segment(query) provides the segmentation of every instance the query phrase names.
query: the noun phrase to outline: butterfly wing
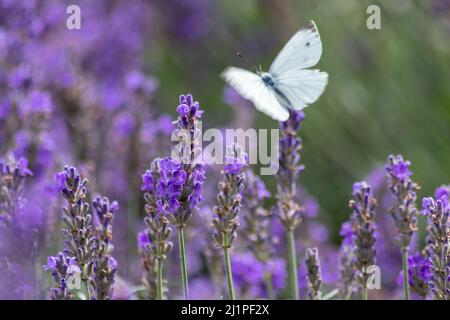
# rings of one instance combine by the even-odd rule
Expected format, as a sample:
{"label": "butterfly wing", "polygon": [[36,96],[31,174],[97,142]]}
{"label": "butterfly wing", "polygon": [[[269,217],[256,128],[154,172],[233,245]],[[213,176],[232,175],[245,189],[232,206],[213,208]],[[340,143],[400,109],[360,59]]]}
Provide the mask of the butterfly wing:
{"label": "butterfly wing", "polygon": [[294,69],[304,69],[312,67],[317,64],[320,59],[322,52],[322,45],[319,33],[314,22],[310,20],[310,23],[304,28],[298,31],[288,42],[283,48],[275,59],[268,72],[276,78],[287,71]]}
{"label": "butterfly wing", "polygon": [[256,108],[257,109],[274,119],[280,121],[286,121],[289,116],[287,109],[281,105],[276,96],[274,91],[266,86],[259,75],[240,68],[232,67],[228,67],[220,76],[234,89],[245,98],[253,102]]}
{"label": "butterfly wing", "polygon": [[[306,69],[306,70],[296,68],[285,72],[277,78],[276,92],[279,92],[278,97],[284,107],[297,110],[302,109],[316,101],[324,91],[328,81],[328,74],[322,71]],[[279,95],[283,95],[283,99],[280,99]]]}

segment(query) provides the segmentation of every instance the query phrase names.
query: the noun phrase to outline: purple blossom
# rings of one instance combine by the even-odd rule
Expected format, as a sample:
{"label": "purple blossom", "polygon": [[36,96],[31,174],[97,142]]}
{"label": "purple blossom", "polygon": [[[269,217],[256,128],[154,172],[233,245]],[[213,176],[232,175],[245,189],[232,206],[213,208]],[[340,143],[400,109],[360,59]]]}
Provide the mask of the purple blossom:
{"label": "purple blossom", "polygon": [[[81,272],[81,280],[88,284],[92,275],[94,265],[96,262],[95,257],[97,252],[96,241],[101,239],[96,239],[93,234],[92,216],[89,212],[89,205],[86,201],[87,193],[86,185],[88,180],[83,179],[76,168],[65,166],[63,171],[56,175],[56,185],[61,195],[66,201],[63,211],[63,218],[66,222],[62,231],[64,240],[63,253],[67,259],[74,258]],[[62,266],[64,258],[60,257],[60,263]],[[56,294],[52,288],[52,295]],[[96,210],[101,208],[96,206]]]}
{"label": "purple blossom", "polygon": [[152,198],[152,201],[159,214],[167,215],[168,214],[175,214],[180,206],[179,199],[182,194],[182,187],[186,180],[186,173],[183,169],[180,161],[169,158],[158,158],[153,161],[151,165],[151,169],[146,171],[142,177],[143,183],[140,190],[146,191]]}
{"label": "purple blossom", "polygon": [[305,263],[307,271],[308,291],[308,300],[320,300],[322,295],[321,291],[322,281],[322,276],[319,256],[318,249],[314,247],[315,248],[308,248],[306,251]]}
{"label": "purple blossom", "polygon": [[149,171],[151,170],[146,170],[146,171],[142,176],[142,180],[141,191],[152,192],[154,189],[154,179],[152,173]]}
{"label": "purple blossom", "polygon": [[353,245],[354,235],[353,227],[352,226],[352,222],[348,222],[348,221],[342,224],[339,234],[343,237],[343,244],[346,245]]}
{"label": "purple blossom", "polygon": [[21,112],[24,114],[35,112],[49,113],[52,109],[52,103],[51,96],[49,92],[45,92],[33,91],[29,95],[25,100],[21,106]]}
{"label": "purple blossom", "polygon": [[44,266],[44,270],[50,271],[55,284],[55,286],[50,289],[50,296],[52,300],[64,300],[73,299],[74,295],[74,292],[72,292],[68,285],[71,277],[77,273],[82,273],[74,257],[70,257],[61,252],[56,256],[52,256],[48,257],[47,261],[47,265]]}
{"label": "purple blossom", "polygon": [[410,165],[411,165],[410,161],[405,161],[401,155],[397,155],[397,156],[392,158],[392,162],[391,164],[386,166],[386,169],[388,173],[389,173],[401,181],[405,181],[411,177],[412,173],[409,169]]}
{"label": "purple blossom", "polygon": [[444,196],[448,198],[450,198],[449,196],[450,194],[450,185],[443,185],[437,188],[436,187],[435,193],[435,197],[436,199],[440,199]]}
{"label": "purple blossom", "polygon": [[[421,252],[417,252],[413,255],[408,257],[408,272],[409,286],[412,292],[418,295],[424,299],[427,295],[429,290],[429,286],[428,284],[432,278],[431,267],[429,258],[420,253]],[[402,286],[403,284],[403,270],[399,275],[398,280],[398,284]]]}
{"label": "purple blossom", "polygon": [[137,240],[138,238],[138,248],[141,250],[145,250],[148,244],[149,246],[150,244],[150,240],[146,231],[145,230],[138,233],[138,235]]}
{"label": "purple blossom", "polygon": [[450,244],[450,206],[446,197],[444,196],[440,199],[436,200],[432,198],[427,198],[423,200],[423,212],[427,214],[428,218],[428,236],[426,240],[427,244],[426,250],[430,263],[431,278],[428,284],[435,298],[441,300],[448,300],[450,297],[450,257],[448,253]]}
{"label": "purple blossom", "polygon": [[[239,224],[239,220],[238,215],[241,209],[242,195],[242,190],[244,189],[245,175],[243,171],[245,165],[240,165],[238,171],[223,171],[224,176],[222,181],[219,184],[219,192],[217,196],[217,204],[214,208],[214,212],[216,215],[213,221],[214,232],[213,237],[218,246],[222,248],[229,248],[237,237],[236,230]],[[247,156],[238,146],[234,145],[228,149],[230,159],[234,155],[235,159],[234,162],[238,162],[238,159],[246,159]]]}
{"label": "purple blossom", "polygon": [[301,111],[291,111],[290,116],[288,120],[280,123],[281,133],[281,137],[279,143],[280,152],[279,159],[279,170],[277,176],[278,187],[277,188],[278,207],[276,211],[286,230],[294,230],[300,223],[303,210],[300,205],[296,202],[294,197],[297,189],[296,182],[300,172],[305,168],[300,163],[300,151],[302,147],[302,143],[301,139],[296,133],[300,129],[305,114]]}
{"label": "purple blossom", "polygon": [[44,270],[50,270],[52,271],[56,269],[57,259],[57,258],[53,256],[49,256],[47,259],[47,264],[43,266]]}
{"label": "purple blossom", "polygon": [[8,225],[12,223],[18,222],[21,217],[24,204],[25,204],[24,192],[25,182],[27,177],[33,174],[31,170],[28,167],[28,161],[23,156],[17,159],[12,155],[5,160],[0,160],[0,222],[3,221]]}
{"label": "purple blossom", "polygon": [[173,147],[178,160],[181,162],[181,168],[176,174],[178,185],[181,189],[180,196],[175,200],[171,202],[178,207],[168,219],[179,228],[184,228],[188,223],[197,205],[202,199],[201,191],[205,178],[205,166],[201,160],[201,142],[200,138],[201,134],[200,129],[198,125],[203,112],[200,108],[199,103],[194,101],[192,95],[188,94],[179,96],[179,104],[177,108],[178,117],[175,123],[177,127],[176,131],[178,134],[180,144]]}
{"label": "purple blossom", "polygon": [[411,173],[409,169],[410,162],[403,159],[401,155],[394,156],[390,155],[386,167],[389,188],[392,194],[392,205],[389,210],[394,220],[397,231],[397,235],[395,241],[403,250],[407,250],[414,232],[417,228],[417,218],[419,213],[415,204],[417,196],[416,192],[419,188],[418,184],[411,180]]}
{"label": "purple blossom", "polygon": [[234,155],[230,155],[229,151],[228,154],[225,159],[224,173],[227,174],[235,174],[240,173],[247,165],[248,167],[248,155],[245,153],[241,153],[235,156]]}
{"label": "purple blossom", "polygon": [[367,271],[367,268],[376,263],[376,251],[375,244],[376,240],[375,235],[375,212],[376,200],[372,195],[371,187],[364,181],[353,184],[353,197],[348,206],[353,210],[352,215],[352,227],[354,231],[353,239],[355,246],[355,266],[358,271],[357,276],[363,290],[363,296],[367,295],[367,281],[370,275]]}
{"label": "purple blossom", "polygon": [[245,286],[247,284],[256,285],[256,286],[260,285],[264,277],[264,269],[262,264],[250,253],[241,253],[234,256],[232,263],[233,274],[237,284],[241,286]]}

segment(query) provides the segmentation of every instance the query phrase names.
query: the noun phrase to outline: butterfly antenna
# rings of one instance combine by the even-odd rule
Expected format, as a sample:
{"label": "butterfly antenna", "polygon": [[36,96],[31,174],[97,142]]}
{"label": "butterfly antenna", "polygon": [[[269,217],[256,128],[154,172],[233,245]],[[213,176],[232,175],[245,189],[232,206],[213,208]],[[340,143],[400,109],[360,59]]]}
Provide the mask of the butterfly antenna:
{"label": "butterfly antenna", "polygon": [[241,52],[236,52],[237,56],[241,58],[249,65],[250,69],[254,69],[257,74],[260,74],[260,70],[258,70],[258,69],[255,64],[254,64],[240,53]]}

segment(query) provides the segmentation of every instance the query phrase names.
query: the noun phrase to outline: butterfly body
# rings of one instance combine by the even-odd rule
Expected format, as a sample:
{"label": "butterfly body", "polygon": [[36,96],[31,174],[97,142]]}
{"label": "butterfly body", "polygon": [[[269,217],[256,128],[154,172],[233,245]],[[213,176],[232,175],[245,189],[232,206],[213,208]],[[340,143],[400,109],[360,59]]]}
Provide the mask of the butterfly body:
{"label": "butterfly body", "polygon": [[259,74],[261,75],[260,76],[265,85],[273,89],[274,88],[276,87],[276,79],[273,77],[272,77],[270,73],[264,72]]}
{"label": "butterfly body", "polygon": [[297,32],[289,41],[281,51],[272,64],[268,72],[260,72],[254,73],[237,67],[228,67],[221,75],[227,83],[245,98],[253,102],[256,108],[260,111],[279,121],[286,121],[289,116],[289,109],[300,110],[317,100],[323,92],[328,82],[328,73],[317,70],[307,69],[317,64],[321,57],[322,49],[320,37],[315,24],[311,21],[307,27]]}

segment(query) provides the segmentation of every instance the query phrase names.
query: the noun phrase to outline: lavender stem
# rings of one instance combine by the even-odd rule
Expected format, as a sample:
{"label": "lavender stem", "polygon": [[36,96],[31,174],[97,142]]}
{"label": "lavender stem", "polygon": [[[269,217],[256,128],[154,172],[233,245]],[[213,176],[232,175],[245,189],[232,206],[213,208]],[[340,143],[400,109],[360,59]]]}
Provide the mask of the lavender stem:
{"label": "lavender stem", "polygon": [[89,287],[89,280],[87,279],[82,281],[83,283],[83,288],[84,286],[83,290],[85,295],[85,300],[91,300],[91,297]]}
{"label": "lavender stem", "polygon": [[224,254],[226,270],[227,280],[228,285],[229,299],[231,300],[235,300],[235,294],[233,280],[231,265],[229,252],[228,251],[229,248],[225,247],[224,248]]}
{"label": "lavender stem", "polygon": [[158,300],[162,300],[163,294],[163,259],[157,258],[157,282],[156,299]]}
{"label": "lavender stem", "polygon": [[409,300],[409,280],[408,261],[408,249],[406,248],[402,248],[403,271],[403,281],[404,287],[403,285],[404,293],[404,300]]}
{"label": "lavender stem", "polygon": [[189,299],[188,278],[187,266],[185,248],[184,232],[183,228],[178,228],[179,251],[180,255],[180,264],[181,276],[182,288],[185,300]]}
{"label": "lavender stem", "polygon": [[288,269],[289,281],[290,295],[291,299],[295,300],[299,300],[298,287],[297,264],[296,251],[295,247],[294,230],[288,230],[287,233],[288,255]]}
{"label": "lavender stem", "polygon": [[363,282],[365,283],[362,283],[362,300],[368,300],[368,294],[367,287],[367,283]]}
{"label": "lavender stem", "polygon": [[273,286],[272,280],[272,276],[270,272],[271,271],[266,271],[264,277],[265,284],[269,300],[275,300],[276,298],[276,297]]}

